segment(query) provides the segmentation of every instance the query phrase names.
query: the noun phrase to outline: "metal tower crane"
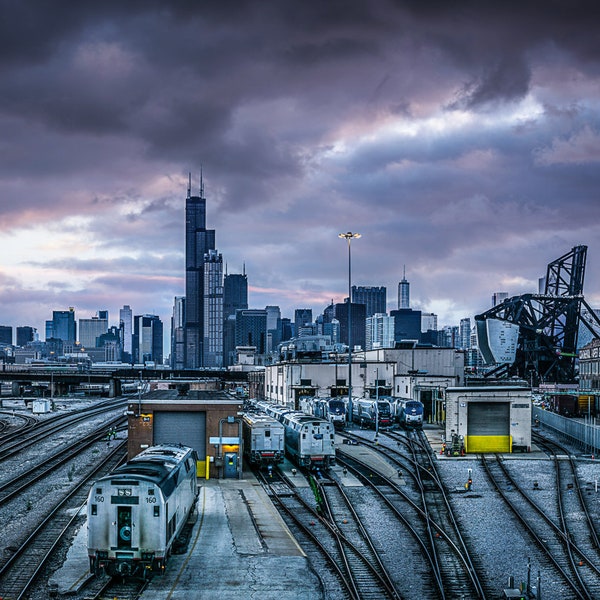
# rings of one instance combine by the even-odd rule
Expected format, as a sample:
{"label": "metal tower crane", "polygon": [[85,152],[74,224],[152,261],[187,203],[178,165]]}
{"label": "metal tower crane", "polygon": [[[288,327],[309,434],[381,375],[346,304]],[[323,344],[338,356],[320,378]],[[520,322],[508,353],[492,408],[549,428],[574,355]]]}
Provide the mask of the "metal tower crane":
{"label": "metal tower crane", "polygon": [[[497,376],[501,371],[504,376],[517,376],[537,384],[541,382],[572,383],[576,378],[577,343],[580,323],[584,325],[591,333],[594,338],[599,338],[600,320],[584,300],[583,291],[587,246],[576,246],[568,253],[548,264],[545,281],[544,294],[526,294],[506,299],[500,304],[475,317],[480,348],[486,363],[497,365],[487,374]],[[513,362],[498,358],[498,349],[503,343],[506,347],[511,333],[514,337]]]}

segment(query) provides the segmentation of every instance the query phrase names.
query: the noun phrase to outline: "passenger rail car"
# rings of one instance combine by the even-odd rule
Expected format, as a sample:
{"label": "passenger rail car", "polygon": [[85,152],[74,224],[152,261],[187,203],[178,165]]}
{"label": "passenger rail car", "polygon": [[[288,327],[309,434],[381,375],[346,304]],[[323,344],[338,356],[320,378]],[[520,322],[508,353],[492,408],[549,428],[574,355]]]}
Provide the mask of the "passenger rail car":
{"label": "passenger rail car", "polygon": [[197,457],[195,450],[182,446],[161,445],[148,448],[111,473],[97,480],[90,490],[87,503],[89,571],[97,576],[104,573],[113,576],[149,578],[153,574],[162,574],[173,545],[193,510],[197,499],[196,461]]}
{"label": "passenger rail car", "polygon": [[329,421],[333,424],[335,429],[340,429],[345,426],[346,418],[346,403],[341,399],[329,398],[316,399],[313,405],[313,414]]}
{"label": "passenger rail car", "polygon": [[363,425],[375,426],[378,421],[379,427],[389,427],[393,425],[393,416],[391,403],[387,400],[360,399],[356,403],[353,414],[354,421]]}
{"label": "passenger rail car", "polygon": [[284,425],[274,418],[261,413],[245,413],[242,419],[243,431],[244,451],[250,463],[262,467],[269,467],[283,462],[285,450]]}
{"label": "passenger rail car", "polygon": [[300,466],[312,469],[326,469],[335,464],[335,436],[333,424],[321,418],[309,415],[299,411],[294,411],[284,406],[271,404],[267,402],[256,402],[255,406],[276,419],[284,425],[285,431],[285,449],[287,454]]}
{"label": "passenger rail car", "polygon": [[422,428],[424,415],[424,405],[419,401],[411,399],[404,399],[400,398],[396,400],[396,415],[398,423],[405,428]]}

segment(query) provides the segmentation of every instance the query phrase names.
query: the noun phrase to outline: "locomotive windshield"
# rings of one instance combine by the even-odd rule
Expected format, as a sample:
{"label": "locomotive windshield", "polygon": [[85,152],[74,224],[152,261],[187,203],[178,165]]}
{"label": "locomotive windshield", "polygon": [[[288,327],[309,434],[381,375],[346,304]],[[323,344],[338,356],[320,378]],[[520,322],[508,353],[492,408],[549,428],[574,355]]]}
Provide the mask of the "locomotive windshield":
{"label": "locomotive windshield", "polygon": [[389,414],[390,412],[390,406],[388,402],[384,401],[380,401],[377,406],[378,410],[380,413]]}
{"label": "locomotive windshield", "polygon": [[341,414],[343,413],[345,409],[345,405],[343,401],[335,400],[331,400],[329,403],[329,409],[331,413],[337,414]]}
{"label": "locomotive windshield", "polygon": [[405,410],[412,413],[413,414],[422,414],[423,412],[423,406],[420,402],[414,401],[410,401],[412,402],[407,402],[405,406]]}

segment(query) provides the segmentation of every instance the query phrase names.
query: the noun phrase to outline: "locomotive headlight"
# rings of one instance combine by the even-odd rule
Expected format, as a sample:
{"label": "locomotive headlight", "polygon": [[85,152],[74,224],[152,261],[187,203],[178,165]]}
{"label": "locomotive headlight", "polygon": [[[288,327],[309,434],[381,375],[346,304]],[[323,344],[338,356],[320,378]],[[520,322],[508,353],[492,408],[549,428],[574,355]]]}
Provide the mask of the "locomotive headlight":
{"label": "locomotive headlight", "polygon": [[124,496],[128,497],[132,495],[132,490],[129,488],[119,488],[118,491],[118,496],[124,497]]}

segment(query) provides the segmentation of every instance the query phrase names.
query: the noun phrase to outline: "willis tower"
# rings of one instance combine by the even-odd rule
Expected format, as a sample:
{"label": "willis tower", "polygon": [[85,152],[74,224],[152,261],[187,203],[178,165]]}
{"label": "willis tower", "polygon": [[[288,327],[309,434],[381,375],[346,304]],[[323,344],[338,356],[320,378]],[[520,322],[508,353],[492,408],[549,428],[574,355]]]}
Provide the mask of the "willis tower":
{"label": "willis tower", "polygon": [[192,196],[190,173],[186,202],[186,270],[185,293],[186,297],[185,316],[185,333],[186,337],[185,364],[185,369],[196,369],[203,366],[204,318],[204,271],[205,255],[215,248],[215,230],[206,230],[206,202],[203,185],[202,175],[200,181],[200,196]]}

